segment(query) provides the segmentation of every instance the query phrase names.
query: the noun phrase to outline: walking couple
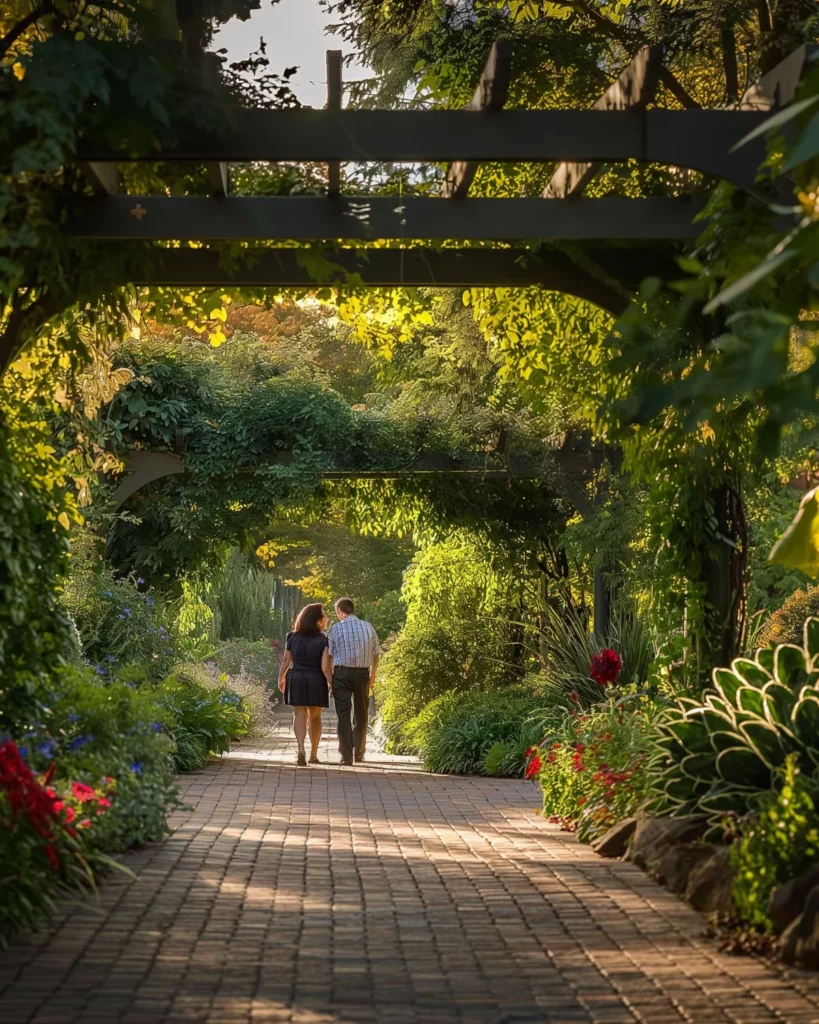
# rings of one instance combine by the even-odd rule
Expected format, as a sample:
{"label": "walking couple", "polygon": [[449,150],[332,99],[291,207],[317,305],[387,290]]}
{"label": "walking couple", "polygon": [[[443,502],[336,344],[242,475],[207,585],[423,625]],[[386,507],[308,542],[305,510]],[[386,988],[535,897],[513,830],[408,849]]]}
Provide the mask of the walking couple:
{"label": "walking couple", "polygon": [[297,616],[293,632],[288,632],[278,685],[286,703],[294,708],[294,731],[298,744],[297,766],[307,766],[305,741],[309,732],[311,747],[309,763],[319,764],[318,749],[322,727],[321,713],[323,708],[329,707],[329,696],[333,695],[338,722],[338,738],[342,766],[364,761],[366,744],[369,703],[379,659],[379,645],[376,631],[370,623],[357,617],[353,601],[346,597],[338,600],[335,605],[338,622],[328,630],[328,619],[322,603],[306,605]]}

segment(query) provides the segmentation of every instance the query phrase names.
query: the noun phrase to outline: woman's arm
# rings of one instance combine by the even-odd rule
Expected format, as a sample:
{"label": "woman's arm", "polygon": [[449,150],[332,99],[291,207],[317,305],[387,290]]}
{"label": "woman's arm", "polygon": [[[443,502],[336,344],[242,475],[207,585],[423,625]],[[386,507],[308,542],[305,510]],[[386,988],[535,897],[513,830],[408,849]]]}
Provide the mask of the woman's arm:
{"label": "woman's arm", "polygon": [[286,683],[285,675],[292,662],[292,656],[290,651],[286,650],[282,661],[278,683],[278,688],[281,693],[285,693]]}
{"label": "woman's arm", "polygon": [[328,688],[331,695],[333,691],[332,680],[332,665],[329,650],[326,646],[322,652],[322,658],[321,667],[327,681]]}

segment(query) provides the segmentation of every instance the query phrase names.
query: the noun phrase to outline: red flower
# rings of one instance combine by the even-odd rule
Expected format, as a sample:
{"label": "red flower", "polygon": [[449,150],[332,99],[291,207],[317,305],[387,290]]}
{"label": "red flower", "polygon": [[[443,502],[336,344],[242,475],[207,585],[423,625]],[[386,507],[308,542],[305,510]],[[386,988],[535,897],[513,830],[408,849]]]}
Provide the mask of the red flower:
{"label": "red flower", "polygon": [[53,870],[58,871],[60,868],[60,860],[53,846],[47,845],[45,848],[45,853],[50,866]]}
{"label": "red flower", "polygon": [[573,746],[573,748],[577,753],[582,754],[586,749],[584,743],[576,742]]}
{"label": "red flower", "polygon": [[64,820],[67,825],[72,823],[75,818],[75,811],[73,807],[68,806],[65,810],[65,816]]}
{"label": "red flower", "polygon": [[110,801],[107,798],[103,797],[97,801],[97,808],[103,809],[107,809],[112,806]]}
{"label": "red flower", "polygon": [[559,741],[554,741],[552,745],[552,749],[555,750],[559,749],[562,747],[562,743]]}
{"label": "red flower", "polygon": [[603,735],[602,740],[604,742],[610,742],[612,738],[612,734],[609,732],[607,732]]}
{"label": "red flower", "polygon": [[81,782],[73,782],[72,791],[75,798],[82,803],[85,803],[91,800],[95,794],[93,788]]}
{"label": "red flower", "polygon": [[578,691],[572,691],[570,694],[570,700],[574,701],[575,702],[579,702],[580,698],[578,693],[576,692]]}
{"label": "red flower", "polygon": [[611,648],[605,648],[593,657],[589,670],[589,674],[599,686],[604,687],[614,682],[617,678],[622,668],[622,662],[619,654]]}
{"label": "red flower", "polygon": [[550,762],[554,762],[558,756],[553,752],[548,755],[547,760]]}
{"label": "red flower", "polygon": [[536,753],[529,761],[526,767],[525,774],[525,779],[531,779],[539,774],[542,769],[542,758]]}
{"label": "red flower", "polygon": [[92,824],[91,820],[87,818],[78,823],[77,827],[85,829],[85,828],[89,828]]}
{"label": "red flower", "polygon": [[577,801],[578,808],[582,806],[586,803],[588,798],[585,796],[581,796]]}

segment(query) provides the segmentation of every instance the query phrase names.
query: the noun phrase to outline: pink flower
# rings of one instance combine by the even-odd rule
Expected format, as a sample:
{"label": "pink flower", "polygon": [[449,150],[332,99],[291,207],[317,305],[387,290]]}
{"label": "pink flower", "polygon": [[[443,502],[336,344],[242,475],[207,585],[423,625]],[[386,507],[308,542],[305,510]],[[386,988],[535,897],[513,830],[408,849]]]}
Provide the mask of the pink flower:
{"label": "pink flower", "polygon": [[72,786],[72,791],[75,798],[82,803],[85,803],[93,799],[95,794],[93,788],[81,782],[74,782]]}

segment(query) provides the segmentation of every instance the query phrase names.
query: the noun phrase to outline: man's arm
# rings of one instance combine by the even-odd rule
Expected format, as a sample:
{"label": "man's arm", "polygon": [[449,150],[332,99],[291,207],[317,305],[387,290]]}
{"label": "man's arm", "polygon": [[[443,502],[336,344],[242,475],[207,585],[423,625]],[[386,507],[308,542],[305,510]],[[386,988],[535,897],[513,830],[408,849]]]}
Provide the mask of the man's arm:
{"label": "man's arm", "polygon": [[369,693],[372,694],[376,677],[377,669],[380,658],[380,648],[377,633],[371,625],[372,637],[373,651],[370,669],[369,682]]}

